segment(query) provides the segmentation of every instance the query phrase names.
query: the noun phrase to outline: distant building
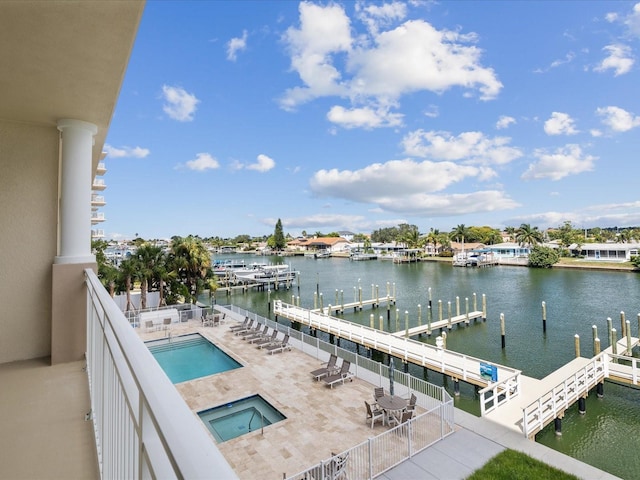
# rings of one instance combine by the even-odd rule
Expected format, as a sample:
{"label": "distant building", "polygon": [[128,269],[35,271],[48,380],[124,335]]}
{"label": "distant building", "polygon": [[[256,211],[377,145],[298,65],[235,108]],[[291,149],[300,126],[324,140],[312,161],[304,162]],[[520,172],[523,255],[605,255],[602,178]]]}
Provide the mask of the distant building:
{"label": "distant building", "polygon": [[587,260],[599,261],[620,262],[630,261],[632,256],[637,256],[640,249],[640,243],[635,242],[633,243],[595,243],[573,244],[568,247],[570,251],[573,255],[580,256]]}

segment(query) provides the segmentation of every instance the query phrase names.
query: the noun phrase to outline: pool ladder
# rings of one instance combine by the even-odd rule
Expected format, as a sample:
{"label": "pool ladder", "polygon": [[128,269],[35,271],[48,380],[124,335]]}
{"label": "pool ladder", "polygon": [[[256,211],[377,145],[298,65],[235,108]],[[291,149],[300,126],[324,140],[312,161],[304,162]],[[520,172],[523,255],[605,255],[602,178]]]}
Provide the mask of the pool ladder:
{"label": "pool ladder", "polygon": [[250,433],[251,429],[251,423],[257,412],[258,413],[260,414],[261,422],[261,433],[263,436],[264,432],[264,418],[262,412],[253,410],[254,411],[249,422],[248,429]]}

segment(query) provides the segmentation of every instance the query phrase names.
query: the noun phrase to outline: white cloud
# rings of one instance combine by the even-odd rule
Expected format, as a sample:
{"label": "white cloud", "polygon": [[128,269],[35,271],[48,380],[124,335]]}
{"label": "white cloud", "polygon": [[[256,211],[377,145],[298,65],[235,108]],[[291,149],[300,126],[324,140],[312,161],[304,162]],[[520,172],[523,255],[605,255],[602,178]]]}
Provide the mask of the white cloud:
{"label": "white cloud", "polygon": [[599,65],[594,68],[595,71],[600,72],[605,72],[608,70],[614,70],[614,75],[617,76],[628,73],[635,62],[632,56],[630,47],[621,44],[607,45],[602,49],[609,54]]}
{"label": "white cloud", "polygon": [[136,146],[137,147],[131,147],[125,146],[117,148],[105,143],[104,150],[109,158],[146,158],[150,154],[150,150],[148,149]]}
{"label": "white cloud", "polygon": [[624,22],[628,29],[631,34],[635,36],[640,37],[640,3],[636,3],[633,8],[631,13],[625,17]]}
{"label": "white cloud", "polygon": [[317,171],[313,176],[310,183],[313,192],[322,196],[331,196],[363,202],[377,203],[382,195],[392,198],[399,197],[421,192],[433,192],[440,191],[453,184],[461,181],[469,177],[476,177],[482,172],[478,167],[460,165],[450,162],[434,162],[428,161],[416,162],[412,160],[393,160],[382,164],[376,163],[359,170],[342,170],[334,169]]}
{"label": "white cloud", "polygon": [[[369,27],[369,34],[352,39],[349,18],[341,6],[334,4],[323,6],[302,2],[300,6],[300,28],[290,27],[283,37],[291,55],[291,68],[299,75],[302,85],[287,90],[281,99],[280,106],[288,111],[318,97],[335,96],[350,99],[352,105],[344,111],[366,108],[376,111],[396,104],[401,96],[418,91],[444,92],[453,87],[462,87],[468,92],[478,91],[481,99],[488,100],[496,97],[503,87],[492,68],[483,67],[480,62],[481,50],[474,45],[477,40],[476,35],[436,29],[429,23],[419,20],[407,21],[396,27],[378,31],[405,18],[404,5],[396,2],[377,6],[366,6],[358,2],[358,14]],[[344,125],[355,126],[350,121]],[[369,126],[369,122],[364,122],[363,126]]]}
{"label": "white cloud", "polygon": [[237,52],[246,50],[247,42],[247,37],[248,35],[246,30],[244,30],[242,36],[243,37],[235,37],[230,40],[227,44],[227,59],[231,61],[236,61],[237,57]]}
{"label": "white cloud", "polygon": [[379,5],[368,5],[360,1],[356,3],[356,10],[358,19],[364,23],[371,34],[377,34],[380,28],[390,25],[393,21],[405,19],[407,12],[407,7],[405,3],[397,2],[386,3]]}
{"label": "white cloud", "polygon": [[342,74],[332,64],[332,55],[346,52],[351,48],[350,21],[341,6],[335,5],[324,7],[305,2],[301,2],[299,6],[300,20],[300,29],[290,27],[285,33],[283,38],[288,45],[291,56],[291,68],[298,73],[305,86],[291,89],[286,92],[281,102],[281,106],[286,109],[293,109],[298,105],[317,97],[331,95],[341,95],[347,92],[339,82]]}
{"label": "white cloud", "polygon": [[391,113],[387,110],[382,108],[375,110],[370,107],[347,109],[341,106],[333,106],[327,114],[327,117],[330,122],[343,126],[345,128],[362,128],[369,129],[381,127],[398,126],[402,125],[402,121],[403,115],[398,113]]}
{"label": "white cloud", "polygon": [[607,126],[612,130],[616,132],[625,132],[640,125],[640,116],[635,116],[631,113],[621,108],[614,106],[610,106],[606,107],[603,107],[596,110],[597,115],[603,117],[602,123]]}
{"label": "white cloud", "polygon": [[574,175],[585,172],[592,171],[597,157],[589,155],[583,154],[582,150],[579,145],[569,144],[564,147],[556,149],[552,154],[543,149],[537,149],[534,154],[538,161],[529,165],[528,170],[520,177],[526,180],[547,178],[556,181],[570,175]]}
{"label": "white cloud", "polygon": [[418,91],[444,92],[456,86],[470,90],[479,90],[481,99],[488,100],[496,97],[502,87],[493,70],[481,66],[480,61],[481,50],[472,44],[477,40],[475,35],[435,29],[431,24],[420,20],[411,20],[392,30],[382,32],[374,38],[373,48],[359,47],[349,53],[348,68],[355,73],[350,85],[352,92],[357,95],[371,96],[382,99],[397,99],[402,95]]}
{"label": "white cloud", "polygon": [[218,161],[214,157],[207,153],[198,153],[195,159],[186,162],[186,167],[191,170],[199,171],[203,171],[213,169],[218,169],[220,166]]}
{"label": "white cloud", "polygon": [[636,3],[629,14],[625,15],[614,12],[607,13],[604,18],[611,23],[616,22],[620,22],[626,27],[629,34],[633,36],[640,37],[640,3]]}
{"label": "white cloud", "polygon": [[490,165],[501,165],[506,164],[524,155],[520,149],[508,145],[510,138],[506,137],[487,138],[480,132],[464,132],[455,137],[450,132],[441,132],[417,130],[408,134],[403,138],[402,143],[405,153],[412,156],[427,158],[435,160],[460,161],[467,164]]}
{"label": "white cloud", "polygon": [[578,133],[578,131],[574,125],[574,121],[568,114],[560,112],[552,112],[551,118],[546,121],[544,125],[544,131],[549,135],[572,135]]}
{"label": "white cloud", "polygon": [[516,123],[516,122],[515,118],[508,116],[503,115],[501,116],[500,116],[496,124],[496,129],[505,129],[509,127],[511,125]]}
{"label": "white cloud", "polygon": [[163,106],[163,111],[171,118],[178,121],[191,121],[196,110],[197,105],[200,101],[194,95],[187,92],[182,88],[165,85],[162,86],[163,98],[165,102]]}
{"label": "white cloud", "polygon": [[254,170],[263,173],[269,171],[275,167],[275,161],[271,158],[263,154],[259,154],[256,159],[256,162],[250,164],[246,164],[241,162],[237,160],[234,160],[231,165],[231,168],[235,170],[240,170],[244,169],[249,170]]}
{"label": "white cloud", "polygon": [[271,158],[263,154],[258,154],[257,158],[255,163],[247,165],[245,169],[254,170],[263,173],[269,171],[275,167],[275,161]]}

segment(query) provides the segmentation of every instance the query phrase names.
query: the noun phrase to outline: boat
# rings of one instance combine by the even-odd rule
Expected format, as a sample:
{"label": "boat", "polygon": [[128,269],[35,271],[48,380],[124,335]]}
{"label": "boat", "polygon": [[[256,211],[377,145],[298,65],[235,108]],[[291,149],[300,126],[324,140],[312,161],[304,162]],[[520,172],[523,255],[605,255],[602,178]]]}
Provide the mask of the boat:
{"label": "boat", "polygon": [[355,251],[350,254],[349,259],[353,261],[359,261],[376,260],[378,257],[378,255],[374,253],[367,253],[359,251]]}
{"label": "boat", "polygon": [[247,267],[244,260],[216,260],[212,266],[212,269],[215,275],[221,276],[225,276],[235,272],[240,269],[243,269]]}
{"label": "boat", "polygon": [[246,268],[237,270],[232,273],[237,281],[245,282],[272,283],[273,281],[284,282],[294,279],[298,272],[292,270],[290,266],[285,264],[271,265],[255,263]]}
{"label": "boat", "polygon": [[331,252],[327,250],[321,250],[323,251],[319,251],[315,252],[314,257],[316,259],[330,258],[331,256]]}

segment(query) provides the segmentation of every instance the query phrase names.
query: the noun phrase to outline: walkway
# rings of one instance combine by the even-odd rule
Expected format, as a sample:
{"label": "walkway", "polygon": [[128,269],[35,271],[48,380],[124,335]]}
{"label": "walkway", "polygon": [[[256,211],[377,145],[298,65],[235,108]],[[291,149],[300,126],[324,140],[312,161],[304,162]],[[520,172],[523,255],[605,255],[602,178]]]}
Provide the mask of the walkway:
{"label": "walkway", "polygon": [[391,480],[461,480],[466,478],[500,452],[507,448],[520,451],[547,464],[585,480],[615,480],[617,477],[545,446],[534,442],[511,430],[485,419],[479,418],[456,408],[455,413],[456,432],[382,475],[378,479]]}

